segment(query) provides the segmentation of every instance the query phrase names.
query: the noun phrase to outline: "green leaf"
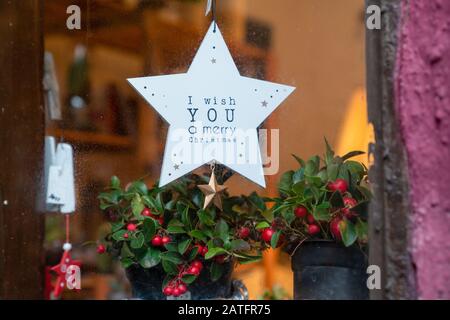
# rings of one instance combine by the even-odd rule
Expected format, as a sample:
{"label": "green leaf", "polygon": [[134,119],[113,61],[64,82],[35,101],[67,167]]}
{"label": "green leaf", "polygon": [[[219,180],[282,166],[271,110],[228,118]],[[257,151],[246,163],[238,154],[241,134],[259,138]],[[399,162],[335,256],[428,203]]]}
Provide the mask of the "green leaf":
{"label": "green leaf", "polygon": [[306,176],[305,180],[306,180],[309,185],[313,185],[317,187],[320,187],[322,184],[322,179],[320,177],[316,176]]}
{"label": "green leaf", "polygon": [[208,251],[205,256],[205,259],[208,260],[214,257],[215,256],[223,254],[225,254],[228,252],[225,249],[217,247],[209,249],[208,247]]}
{"label": "green leaf", "polygon": [[295,184],[304,180],[305,172],[305,168],[301,168],[295,172],[292,177],[292,183]]}
{"label": "green leaf", "polygon": [[193,275],[189,275],[191,274],[187,275],[183,275],[182,277],[182,281],[187,284],[191,284],[192,283],[196,280],[197,276]]}
{"label": "green leaf", "polygon": [[348,153],[341,157],[343,161],[344,161],[351,158],[356,156],[365,154],[365,152],[361,151],[352,151]]}
{"label": "green leaf", "polygon": [[134,260],[132,258],[126,257],[128,258],[124,258],[120,259],[121,264],[124,269],[128,268],[129,267],[134,263]]}
{"label": "green leaf", "polygon": [[162,196],[161,193],[158,193],[156,197],[155,206],[157,211],[162,214],[164,211],[164,205],[162,200]]}
{"label": "green leaf", "polygon": [[120,181],[118,177],[116,176],[112,176],[111,179],[111,187],[114,189],[119,189],[120,187]]}
{"label": "green leaf", "polygon": [[254,227],[258,230],[268,228],[270,227],[270,224],[268,222],[264,221],[260,222]]}
{"label": "green leaf", "polygon": [[316,221],[329,221],[331,217],[329,211],[330,207],[330,203],[328,202],[324,202],[315,207],[312,213]]}
{"label": "green leaf", "polygon": [[151,218],[148,218],[144,220],[143,225],[143,234],[146,242],[149,242],[153,237],[156,233],[156,221]]}
{"label": "green leaf", "polygon": [[325,162],[327,166],[333,161],[334,157],[334,152],[330,146],[326,138],[324,138],[326,146]]}
{"label": "green leaf", "polygon": [[173,220],[170,220],[167,227],[167,231],[172,234],[177,234],[186,233],[186,231],[184,228],[184,224],[180,221],[176,219],[171,219]]}
{"label": "green leaf", "polygon": [[303,195],[303,194],[305,190],[305,185],[306,181],[298,181],[300,182],[296,183],[292,186],[292,190],[295,194],[299,195]]}
{"label": "green leaf", "polygon": [[138,195],[136,195],[133,199],[131,203],[131,206],[133,214],[135,217],[139,217],[143,216],[141,214],[142,211],[145,207],[140,196]]}
{"label": "green leaf", "polygon": [[147,193],[148,190],[147,187],[143,181],[136,181],[132,183],[129,189],[130,192],[136,192],[142,195],[148,194]]}
{"label": "green leaf", "polygon": [[198,247],[193,247],[190,251],[188,255],[188,261],[191,261],[195,259],[198,253],[199,249]]}
{"label": "green leaf", "polygon": [[142,247],[144,243],[144,235],[142,233],[138,233],[136,237],[137,238],[132,238],[130,244],[131,248],[136,249],[138,249]]}
{"label": "green leaf", "polygon": [[289,225],[290,224],[295,220],[295,216],[294,212],[291,207],[285,207],[281,212],[282,216],[286,221]]}
{"label": "green leaf", "polygon": [[125,233],[129,233],[128,232],[127,230],[120,230],[116,231],[116,232],[112,234],[112,238],[117,241],[124,241],[128,240],[123,237]]}
{"label": "green leaf", "polygon": [[165,261],[169,261],[175,264],[179,264],[184,261],[183,260],[182,256],[177,252],[167,251],[160,254],[162,260]]}
{"label": "green leaf", "polygon": [[186,206],[182,209],[181,214],[181,221],[184,225],[190,229],[192,228],[192,225],[189,214],[189,206]]}
{"label": "green leaf", "polygon": [[122,246],[120,254],[121,258],[125,258],[134,257],[134,255],[132,251],[130,249],[127,243],[125,241]]}
{"label": "green leaf", "polygon": [[179,234],[186,233],[185,229],[183,227],[177,226],[168,226],[167,228],[167,232],[171,234]]}
{"label": "green leaf", "polygon": [[253,192],[248,198],[253,205],[262,212],[267,210],[266,204],[262,198],[258,196],[256,192]]}
{"label": "green leaf", "polygon": [[215,221],[212,218],[208,211],[202,209],[198,211],[197,214],[199,218],[200,222],[208,226],[213,226],[215,225]]}
{"label": "green leaf", "polygon": [[348,247],[352,245],[356,240],[357,236],[354,224],[345,218],[344,220],[340,222],[339,227],[342,236],[342,240],[345,246]]}
{"label": "green leaf", "polygon": [[259,262],[262,259],[262,255],[254,256],[240,254],[238,255],[234,255],[237,257],[240,264],[247,264]]}
{"label": "green leaf", "polygon": [[280,181],[278,185],[278,189],[281,194],[289,194],[293,183],[293,177],[294,171],[287,171],[281,176]]}
{"label": "green leaf", "polygon": [[228,235],[229,229],[228,224],[222,219],[220,219],[217,224],[215,230],[216,233],[219,237],[221,239],[224,241],[226,241],[229,237],[229,233]]}
{"label": "green leaf", "polygon": [[184,240],[180,242],[179,241],[178,248],[178,252],[183,255],[189,247],[192,241],[192,239],[187,238],[189,239]]}
{"label": "green leaf", "polygon": [[299,157],[294,154],[291,154],[299,164],[301,167],[305,167],[305,161]]}
{"label": "green leaf", "polygon": [[221,278],[224,271],[224,266],[215,262],[213,262],[210,269],[211,276],[211,280],[214,282],[220,279]]}
{"label": "green leaf", "polygon": [[168,260],[161,260],[162,266],[165,272],[170,275],[177,275],[178,273],[178,269],[177,264],[174,263]]}
{"label": "green leaf", "polygon": [[361,239],[367,239],[368,233],[368,224],[360,219],[358,219],[356,224],[355,226],[355,230],[358,238]]}
{"label": "green leaf", "polygon": [[126,225],[122,222],[114,222],[112,223],[111,224],[111,230],[113,233],[123,228]]}
{"label": "green leaf", "polygon": [[150,246],[147,250],[146,254],[139,260],[139,264],[144,268],[151,268],[159,264],[161,260],[160,253],[158,249],[151,247]]}
{"label": "green leaf", "polygon": [[339,172],[340,164],[338,163],[331,163],[327,165],[327,172],[328,180],[332,180],[332,181],[336,180]]}
{"label": "green leaf", "polygon": [[206,242],[207,239],[205,234],[202,231],[198,230],[193,230],[189,232],[189,235],[194,238],[195,238],[204,242]]}
{"label": "green leaf", "polygon": [[279,231],[276,231],[273,235],[271,239],[271,246],[272,248],[276,248],[278,244],[281,234],[281,230],[277,230]]}
{"label": "green leaf", "polygon": [[250,246],[248,242],[242,239],[234,239],[236,240],[232,240],[230,244],[230,250],[235,251],[248,251],[250,250]]}
{"label": "green leaf", "polygon": [[310,176],[315,176],[318,172],[319,171],[320,159],[318,156],[313,156],[307,161],[305,169],[305,175]]}

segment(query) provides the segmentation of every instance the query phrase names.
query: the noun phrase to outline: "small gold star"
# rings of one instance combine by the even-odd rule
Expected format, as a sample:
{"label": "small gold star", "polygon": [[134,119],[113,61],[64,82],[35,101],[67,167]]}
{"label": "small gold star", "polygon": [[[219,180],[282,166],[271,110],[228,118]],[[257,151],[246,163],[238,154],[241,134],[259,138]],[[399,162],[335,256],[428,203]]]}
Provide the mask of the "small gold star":
{"label": "small gold star", "polygon": [[211,176],[209,183],[210,184],[204,185],[198,185],[198,188],[202,191],[205,196],[205,199],[203,209],[207,208],[211,202],[213,202],[215,206],[221,210],[222,210],[222,204],[221,193],[227,189],[227,187],[222,185],[219,185],[216,180],[214,171],[213,169]]}

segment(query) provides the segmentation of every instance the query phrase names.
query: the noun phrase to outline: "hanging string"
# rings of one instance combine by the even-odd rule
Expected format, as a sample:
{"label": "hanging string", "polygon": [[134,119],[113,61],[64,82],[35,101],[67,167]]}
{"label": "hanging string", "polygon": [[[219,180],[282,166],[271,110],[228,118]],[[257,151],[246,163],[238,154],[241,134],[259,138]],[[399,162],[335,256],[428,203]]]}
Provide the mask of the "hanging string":
{"label": "hanging string", "polygon": [[212,21],[214,22],[214,26],[213,31],[215,34],[216,30],[216,0],[208,0],[206,9],[205,16],[207,16],[212,10]]}
{"label": "hanging string", "polygon": [[67,214],[65,216],[65,225],[66,233],[65,231],[66,235],[66,243],[70,243],[70,216],[71,215]]}
{"label": "hanging string", "polygon": [[212,0],[212,20],[214,24],[213,27],[213,31],[215,34],[216,30],[216,24],[217,26],[216,21],[216,0]]}

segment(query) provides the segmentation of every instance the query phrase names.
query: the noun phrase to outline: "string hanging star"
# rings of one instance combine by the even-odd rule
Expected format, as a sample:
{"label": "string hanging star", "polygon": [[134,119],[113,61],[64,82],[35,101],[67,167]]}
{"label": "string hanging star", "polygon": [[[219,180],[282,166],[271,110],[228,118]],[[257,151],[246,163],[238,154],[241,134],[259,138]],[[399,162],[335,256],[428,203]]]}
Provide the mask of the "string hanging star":
{"label": "string hanging star", "polygon": [[205,209],[212,203],[218,208],[222,211],[222,202],[221,195],[227,188],[226,186],[218,184],[215,175],[214,170],[213,168],[212,173],[210,179],[209,184],[205,185],[198,185],[198,188],[202,191],[205,196],[205,199],[203,209]]}
{"label": "string hanging star", "polygon": [[[129,82],[143,97],[170,125],[167,136],[159,185],[163,186],[212,161],[222,164],[265,188],[264,174],[259,146],[257,128],[295,89],[294,87],[241,76],[219,29],[213,21],[187,72],[178,74],[144,77],[128,79]],[[183,157],[183,166],[174,171],[174,165],[180,162]]]}

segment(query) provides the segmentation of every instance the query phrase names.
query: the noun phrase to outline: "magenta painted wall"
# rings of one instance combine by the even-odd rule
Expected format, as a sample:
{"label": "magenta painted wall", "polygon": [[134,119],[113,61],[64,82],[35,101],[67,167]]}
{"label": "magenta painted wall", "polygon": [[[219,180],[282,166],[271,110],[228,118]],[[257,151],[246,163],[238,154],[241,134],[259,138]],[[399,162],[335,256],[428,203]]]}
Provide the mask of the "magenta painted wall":
{"label": "magenta painted wall", "polygon": [[402,5],[401,30],[399,34],[396,81],[396,107],[408,158],[412,214],[412,228],[411,253],[416,269],[416,282],[419,299],[450,299],[450,0],[403,0]]}

